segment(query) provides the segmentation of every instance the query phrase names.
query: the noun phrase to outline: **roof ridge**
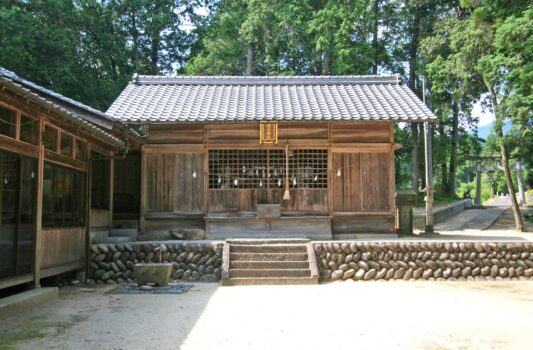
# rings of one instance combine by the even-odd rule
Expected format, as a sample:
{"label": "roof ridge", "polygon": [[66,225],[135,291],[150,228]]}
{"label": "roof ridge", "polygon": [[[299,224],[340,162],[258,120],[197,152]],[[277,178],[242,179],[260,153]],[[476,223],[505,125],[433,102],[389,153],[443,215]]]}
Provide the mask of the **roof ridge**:
{"label": "roof ridge", "polygon": [[143,75],[134,74],[132,83],[136,85],[159,85],[163,84],[168,85],[172,84],[181,85],[308,85],[312,84],[321,85],[325,84],[330,85],[336,85],[340,84],[344,85],[365,84],[400,84],[399,74],[375,75],[343,75],[321,76],[228,76],[193,76],[187,75],[179,76]]}
{"label": "roof ridge", "polygon": [[112,121],[119,121],[118,119],[112,116],[93,107],[87,105],[68,97],[54,91],[41,86],[23,78],[19,76],[14,72],[6,69],[0,66],[0,76],[10,79],[31,89],[34,89],[50,96],[58,99],[72,105],[73,106],[85,110],[89,112],[108,119]]}

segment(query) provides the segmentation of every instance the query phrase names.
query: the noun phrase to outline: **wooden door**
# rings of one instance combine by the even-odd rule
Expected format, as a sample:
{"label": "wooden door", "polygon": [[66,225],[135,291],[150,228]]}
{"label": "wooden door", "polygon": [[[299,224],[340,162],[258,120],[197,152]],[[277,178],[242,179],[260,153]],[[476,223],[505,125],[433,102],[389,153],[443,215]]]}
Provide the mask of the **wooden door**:
{"label": "wooden door", "polygon": [[171,152],[167,153],[150,153],[146,154],[145,168],[146,188],[146,212],[166,212],[199,213],[203,213],[204,189],[204,175],[203,154],[189,152],[178,153]]}
{"label": "wooden door", "polygon": [[204,193],[204,179],[205,181],[203,153],[177,153],[174,159],[174,210],[176,212],[199,213],[203,213]]}
{"label": "wooden door", "polygon": [[333,212],[383,212],[390,211],[390,184],[389,180],[390,174],[390,155],[387,153],[335,153],[333,155],[331,172],[333,199]]}

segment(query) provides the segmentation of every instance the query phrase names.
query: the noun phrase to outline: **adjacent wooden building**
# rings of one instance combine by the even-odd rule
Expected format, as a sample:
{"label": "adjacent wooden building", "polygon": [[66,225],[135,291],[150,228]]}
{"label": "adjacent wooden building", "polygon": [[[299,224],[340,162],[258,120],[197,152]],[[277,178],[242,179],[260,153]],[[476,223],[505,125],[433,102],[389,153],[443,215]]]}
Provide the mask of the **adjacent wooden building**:
{"label": "adjacent wooden building", "polygon": [[394,141],[393,125],[397,122],[423,122],[436,118],[429,109],[394,75],[387,76],[307,77],[170,77],[136,76],[106,113],[145,133],[141,157],[141,182],[139,217],[141,233],[178,231],[185,228],[200,228],[205,230],[207,239],[283,237],[304,237],[318,239],[355,238],[355,234],[394,232],[395,205],[394,152],[399,146]]}
{"label": "adjacent wooden building", "polygon": [[[93,226],[112,227],[112,170],[113,158],[122,156],[130,146],[138,146],[135,135],[126,125],[105,114],[21,78],[12,72],[0,68],[0,289],[23,283],[32,282],[39,286],[40,279],[68,271],[85,269],[88,237]],[[91,181],[93,172],[96,179]]]}

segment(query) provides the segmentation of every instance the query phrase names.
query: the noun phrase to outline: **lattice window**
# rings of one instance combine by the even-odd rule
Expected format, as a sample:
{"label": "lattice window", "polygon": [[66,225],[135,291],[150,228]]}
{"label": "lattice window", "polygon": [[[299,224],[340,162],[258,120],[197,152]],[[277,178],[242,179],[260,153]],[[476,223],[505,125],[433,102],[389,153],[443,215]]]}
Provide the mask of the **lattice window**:
{"label": "lattice window", "polygon": [[[233,150],[211,149],[209,153],[209,189],[226,189],[239,188],[243,189],[276,188],[284,188],[286,176],[286,158],[284,149],[276,149],[266,150],[262,149],[250,150]],[[300,149],[298,150],[289,150],[289,188],[327,188],[327,150],[321,149]]]}
{"label": "lattice window", "polygon": [[[327,158],[327,150],[321,149],[298,149],[293,151],[293,155],[289,157],[289,171],[290,187],[293,188],[327,188],[327,182],[328,178],[327,167],[328,163]],[[291,155],[291,151],[289,149],[289,155]]]}

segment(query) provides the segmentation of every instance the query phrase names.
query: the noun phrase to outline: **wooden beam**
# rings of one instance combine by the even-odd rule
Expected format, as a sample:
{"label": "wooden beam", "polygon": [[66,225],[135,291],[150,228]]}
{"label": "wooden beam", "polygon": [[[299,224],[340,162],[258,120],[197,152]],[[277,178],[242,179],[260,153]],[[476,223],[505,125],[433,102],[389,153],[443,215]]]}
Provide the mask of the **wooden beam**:
{"label": "wooden beam", "polygon": [[333,152],[354,153],[371,153],[376,152],[381,153],[390,151],[390,143],[342,143],[332,144],[332,148]]}
{"label": "wooden beam", "polygon": [[187,152],[194,153],[203,152],[205,146],[202,144],[146,144],[142,145],[142,154],[146,153],[157,152],[157,153],[170,152],[181,152],[179,153]]}
{"label": "wooden beam", "polygon": [[387,211],[383,212],[346,212],[336,211],[338,212],[333,212],[333,217],[350,217],[354,216],[363,217],[389,217],[393,215],[392,213]]}
{"label": "wooden beam", "polygon": [[56,266],[46,268],[40,271],[43,278],[56,275],[70,271],[78,270],[83,268],[83,263],[80,259],[80,261],[71,263],[64,264]]}
{"label": "wooden beam", "polygon": [[77,160],[70,157],[59,154],[49,150],[44,151],[45,160],[52,163],[77,170],[83,171],[87,171],[87,164],[83,161]]}
{"label": "wooden beam", "polygon": [[9,152],[17,154],[34,158],[38,158],[38,146],[33,145],[23,142],[17,140],[13,138],[0,134],[0,150],[5,150]]}
{"label": "wooden beam", "polygon": [[11,277],[0,279],[0,290],[6,288],[7,288],[21,284],[30,282],[34,280],[34,275],[33,273],[29,273],[27,274],[19,275]]}

